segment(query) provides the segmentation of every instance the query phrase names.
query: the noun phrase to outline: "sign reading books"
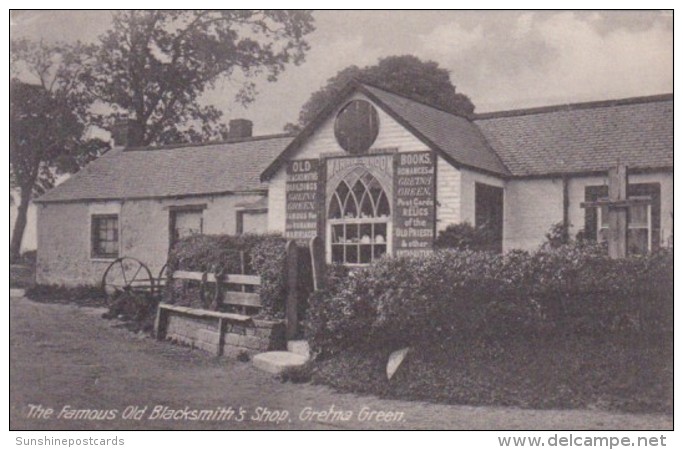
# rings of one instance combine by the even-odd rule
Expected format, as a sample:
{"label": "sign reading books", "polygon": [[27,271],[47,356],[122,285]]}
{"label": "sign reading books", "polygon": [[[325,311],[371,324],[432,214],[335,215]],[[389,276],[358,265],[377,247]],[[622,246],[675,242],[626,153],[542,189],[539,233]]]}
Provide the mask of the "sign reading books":
{"label": "sign reading books", "polygon": [[435,172],[435,158],[432,152],[412,152],[396,154],[396,164],[394,196],[394,254],[398,256],[409,254],[431,253],[435,236],[435,201],[436,197]]}
{"label": "sign reading books", "polygon": [[286,210],[285,237],[307,242],[318,234],[319,204],[319,160],[315,159],[301,160],[289,161],[287,169],[286,188]]}

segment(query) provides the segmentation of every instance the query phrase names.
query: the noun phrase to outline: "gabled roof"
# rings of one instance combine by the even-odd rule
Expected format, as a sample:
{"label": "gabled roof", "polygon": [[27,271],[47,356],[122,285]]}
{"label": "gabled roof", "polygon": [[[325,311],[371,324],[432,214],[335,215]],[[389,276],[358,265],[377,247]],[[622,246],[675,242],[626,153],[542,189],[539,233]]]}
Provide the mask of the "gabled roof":
{"label": "gabled roof", "polygon": [[468,119],[436,108],[373,86],[363,85],[367,93],[371,93],[370,97],[388,109],[388,113],[434,150],[441,151],[456,167],[462,166],[500,175],[509,175],[508,171],[498,156],[488,144],[484,136],[478,128]]}
{"label": "gabled roof", "polygon": [[262,173],[261,180],[267,180],[280,168],[283,163],[295,153],[305,141],[341,104],[352,92],[358,91],[364,94],[385,112],[407,129],[430,148],[437,152],[456,167],[465,167],[500,176],[508,176],[509,172],[489,145],[481,132],[470,120],[371,85],[352,81],[299,134],[276,160]]}
{"label": "gabled roof", "polygon": [[475,116],[475,122],[514,177],[596,172],[603,172],[616,165],[618,161],[633,169],[673,169],[673,94],[645,97],[555,106],[486,114]]}
{"label": "gabled roof", "polygon": [[264,169],[293,139],[288,135],[272,135],[241,140],[199,145],[195,144],[144,148],[114,149],[91,163],[67,180],[39,198],[37,202],[55,202],[93,200],[112,200],[175,197],[240,192],[266,191],[268,187],[260,182],[259,175]]}
{"label": "gabled roof", "polygon": [[366,84],[351,82],[290,144],[280,156],[263,172],[261,179],[266,180],[272,176],[286,159],[290,158],[323,121],[354,91],[362,92],[393,118],[456,167],[464,167],[503,177],[538,177],[571,174],[604,172],[620,162],[635,170],[669,170],[673,168],[673,94],[563,105],[474,115],[470,118],[461,117],[406,97]]}

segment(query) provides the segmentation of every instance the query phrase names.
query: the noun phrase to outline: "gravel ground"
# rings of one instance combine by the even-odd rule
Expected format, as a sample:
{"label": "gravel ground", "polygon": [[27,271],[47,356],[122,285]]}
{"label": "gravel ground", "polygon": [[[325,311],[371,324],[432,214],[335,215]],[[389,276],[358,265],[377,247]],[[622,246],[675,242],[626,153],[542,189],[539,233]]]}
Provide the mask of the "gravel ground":
{"label": "gravel ground", "polygon": [[[620,414],[595,410],[527,410],[507,408],[459,406],[389,400],[336,392],[324,386],[284,384],[244,363],[211,356],[200,351],[176,346],[130,333],[119,323],[100,319],[103,309],[36,303],[24,298],[11,298],[10,306],[10,430],[61,430],[207,429],[216,430],[247,429],[402,429],[497,430],[627,430],[673,430],[673,418],[666,415]],[[192,410],[211,410],[215,416],[193,420]],[[49,418],[46,409],[53,409]],[[84,419],[78,415],[91,415]]]}

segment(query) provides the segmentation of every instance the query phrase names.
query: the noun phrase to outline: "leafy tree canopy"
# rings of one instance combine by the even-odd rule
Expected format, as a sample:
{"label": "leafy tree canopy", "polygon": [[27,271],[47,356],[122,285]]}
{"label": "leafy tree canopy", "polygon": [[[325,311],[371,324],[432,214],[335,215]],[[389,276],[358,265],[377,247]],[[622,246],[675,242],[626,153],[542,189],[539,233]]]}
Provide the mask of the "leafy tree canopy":
{"label": "leafy tree canopy", "polygon": [[221,111],[214,107],[199,104],[198,97],[222,78],[238,83],[236,99],[244,104],[252,102],[257,92],[252,78],[264,74],[269,81],[275,81],[288,63],[300,65],[309,46],[304,37],[315,29],[310,11],[261,11],[231,10],[213,11],[165,10],[161,11],[122,11],[114,14],[112,29],[101,36],[99,44],[91,48],[94,61],[91,65],[86,79],[90,92],[113,111],[99,115],[98,123],[106,129],[119,114],[127,114],[132,126],[129,135],[133,145],[142,145],[209,140],[224,137],[227,130],[220,121]]}
{"label": "leafy tree canopy", "polygon": [[83,56],[85,52],[80,44],[75,45],[36,43],[25,40],[13,40],[10,46],[10,189],[19,189],[20,201],[17,207],[17,216],[10,245],[11,259],[18,257],[26,223],[28,206],[33,196],[41,194],[53,186],[57,175],[62,172],[72,172],[104,152],[109,147],[103,140],[89,137],[89,110],[92,100],[80,81],[84,65]]}
{"label": "leafy tree canopy", "polygon": [[341,70],[333,77],[329,79],[324,87],[313,93],[307,102],[302,107],[297,125],[289,124],[285,127],[288,131],[293,131],[307,124],[353,79],[380,87],[459,115],[468,115],[473,113],[475,107],[467,96],[457,92],[451,81],[449,71],[443,68],[439,67],[438,63],[431,61],[423,61],[411,55],[385,57],[379,60],[378,64],[361,68],[354,65]]}

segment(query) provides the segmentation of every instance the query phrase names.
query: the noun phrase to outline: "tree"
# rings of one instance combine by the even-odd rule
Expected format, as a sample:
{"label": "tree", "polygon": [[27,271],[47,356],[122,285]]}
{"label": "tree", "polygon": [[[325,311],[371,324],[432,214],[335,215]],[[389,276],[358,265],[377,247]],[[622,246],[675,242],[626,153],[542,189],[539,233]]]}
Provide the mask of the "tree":
{"label": "tree", "polygon": [[[106,150],[109,145],[98,139],[87,139],[88,112],[91,100],[79,82],[83,62],[80,56],[84,54],[82,45],[69,46],[61,44],[50,45],[22,40],[11,41],[10,122],[10,190],[19,189],[19,202],[10,247],[10,257],[13,262],[19,255],[27,218],[28,207],[34,195],[39,195],[55,185],[56,174],[74,171]],[[35,83],[24,82],[21,78],[29,79]]]}
{"label": "tree", "polygon": [[88,83],[91,92],[112,110],[98,118],[98,123],[105,128],[121,113],[129,117],[131,145],[145,145],[178,142],[193,142],[224,137],[227,130],[220,122],[221,111],[214,107],[200,104],[198,97],[221,78],[240,83],[235,98],[243,104],[252,102],[256,94],[255,84],[249,79],[265,74],[268,81],[275,81],[288,63],[300,65],[309,46],[303,37],[315,29],[310,11],[257,11],[235,10],[209,11],[127,11],[114,13],[113,27],[103,35],[93,55],[95,63],[90,66]]}
{"label": "tree", "polygon": [[380,87],[459,115],[468,115],[474,113],[474,106],[468,97],[456,92],[456,87],[452,84],[448,70],[439,67],[438,63],[431,61],[425,62],[414,56],[408,55],[387,57],[379,60],[378,64],[361,68],[354,65],[341,70],[333,77],[329,79],[324,87],[312,94],[308,101],[302,107],[297,125],[289,124],[284,128],[288,131],[293,131],[307,124],[353,79]]}

